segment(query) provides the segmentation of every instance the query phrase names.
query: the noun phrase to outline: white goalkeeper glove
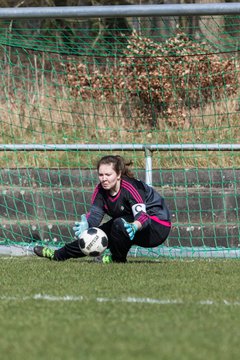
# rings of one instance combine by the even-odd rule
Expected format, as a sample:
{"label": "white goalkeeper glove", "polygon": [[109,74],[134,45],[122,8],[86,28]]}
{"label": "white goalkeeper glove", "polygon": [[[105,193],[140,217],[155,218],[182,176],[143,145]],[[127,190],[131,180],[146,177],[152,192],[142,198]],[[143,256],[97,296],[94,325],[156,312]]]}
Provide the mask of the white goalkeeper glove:
{"label": "white goalkeeper glove", "polygon": [[89,227],[89,223],[88,225],[87,219],[85,214],[81,215],[81,221],[79,222],[75,222],[75,227],[74,225],[73,230],[74,232],[76,237],[79,238],[79,237],[82,233],[84,231],[88,229]]}

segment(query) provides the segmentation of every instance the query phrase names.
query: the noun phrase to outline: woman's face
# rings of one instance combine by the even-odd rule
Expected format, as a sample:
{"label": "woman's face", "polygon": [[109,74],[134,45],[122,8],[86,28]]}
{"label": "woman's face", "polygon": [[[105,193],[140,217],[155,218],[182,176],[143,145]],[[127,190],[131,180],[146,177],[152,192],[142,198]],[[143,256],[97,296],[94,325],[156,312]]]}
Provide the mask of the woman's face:
{"label": "woman's face", "polygon": [[99,166],[98,174],[99,180],[104,190],[112,190],[112,192],[116,192],[119,190],[120,186],[120,182],[121,176],[117,174],[115,170],[113,168],[113,164],[103,164]]}

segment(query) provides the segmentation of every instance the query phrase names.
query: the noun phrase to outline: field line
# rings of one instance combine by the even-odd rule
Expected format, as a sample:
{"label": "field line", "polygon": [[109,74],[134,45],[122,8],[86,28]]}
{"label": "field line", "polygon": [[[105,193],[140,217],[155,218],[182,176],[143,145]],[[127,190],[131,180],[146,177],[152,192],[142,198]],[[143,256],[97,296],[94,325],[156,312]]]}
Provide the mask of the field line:
{"label": "field line", "polygon": [[206,300],[186,301],[179,299],[160,299],[148,298],[128,297],[116,298],[98,297],[94,298],[90,297],[82,296],[81,295],[77,296],[72,295],[58,296],[46,294],[37,294],[30,296],[10,296],[0,295],[0,301],[7,301],[5,302],[18,301],[20,302],[32,300],[39,301],[62,302],[71,302],[94,301],[100,303],[104,303],[108,302],[113,303],[137,303],[153,305],[201,305],[212,306],[217,305],[236,306],[240,306],[240,301],[230,301],[225,299],[217,301],[208,299]]}

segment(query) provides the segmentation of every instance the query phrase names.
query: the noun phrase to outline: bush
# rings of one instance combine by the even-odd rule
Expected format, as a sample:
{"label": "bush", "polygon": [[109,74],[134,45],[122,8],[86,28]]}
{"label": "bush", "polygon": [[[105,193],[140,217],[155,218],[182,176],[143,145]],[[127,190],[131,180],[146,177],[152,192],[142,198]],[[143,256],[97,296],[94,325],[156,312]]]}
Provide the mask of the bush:
{"label": "bush", "polygon": [[128,45],[118,63],[114,66],[90,70],[82,62],[75,67],[68,63],[68,81],[73,95],[82,99],[89,99],[108,100],[129,109],[131,113],[137,115],[137,119],[141,118],[143,123],[157,126],[157,118],[163,118],[171,125],[178,125],[185,121],[188,111],[205,105],[210,102],[214,102],[222,97],[228,97],[236,93],[238,85],[238,76],[237,71],[238,67],[232,59],[222,57],[210,51],[204,43],[199,44],[191,40],[184,34],[180,32],[163,43],[156,43],[150,39],[139,36],[135,31],[128,39]]}

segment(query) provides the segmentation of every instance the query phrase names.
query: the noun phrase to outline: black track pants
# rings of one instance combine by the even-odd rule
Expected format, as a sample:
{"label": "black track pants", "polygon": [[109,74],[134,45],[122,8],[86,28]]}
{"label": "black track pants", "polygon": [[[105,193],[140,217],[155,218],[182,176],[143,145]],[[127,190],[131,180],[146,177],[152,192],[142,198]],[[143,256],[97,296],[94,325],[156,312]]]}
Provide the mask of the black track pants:
{"label": "black track pants", "polygon": [[[141,247],[147,248],[156,247],[160,245],[165,241],[168,236],[170,231],[170,227],[164,226],[154,221],[151,221],[151,224],[144,229],[137,232],[132,242],[131,241],[124,227],[123,222],[121,218],[117,218],[109,221],[99,226],[108,236],[109,243],[108,247],[112,255],[113,261],[118,262],[126,262],[127,253],[133,245],[137,245]],[[55,251],[54,260],[61,261],[66,260],[72,258],[80,258],[85,256],[80,249],[79,244],[77,239],[72,242],[67,244],[63,247]],[[133,218],[129,216],[126,216],[123,218],[127,221],[132,222]]]}

